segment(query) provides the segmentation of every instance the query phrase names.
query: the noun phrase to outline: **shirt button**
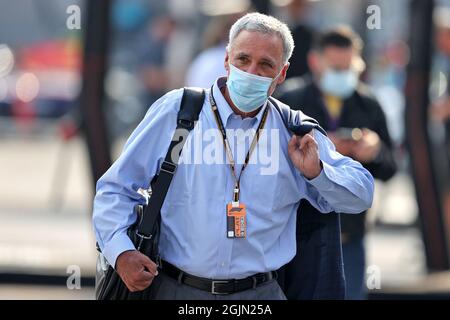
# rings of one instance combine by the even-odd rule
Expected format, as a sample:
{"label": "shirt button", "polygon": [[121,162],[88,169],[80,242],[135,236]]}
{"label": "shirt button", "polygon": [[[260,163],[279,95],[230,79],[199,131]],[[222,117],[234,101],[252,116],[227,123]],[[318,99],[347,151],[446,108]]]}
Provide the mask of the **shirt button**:
{"label": "shirt button", "polygon": [[221,264],[221,267],[224,267],[225,265],[225,263],[223,261]]}

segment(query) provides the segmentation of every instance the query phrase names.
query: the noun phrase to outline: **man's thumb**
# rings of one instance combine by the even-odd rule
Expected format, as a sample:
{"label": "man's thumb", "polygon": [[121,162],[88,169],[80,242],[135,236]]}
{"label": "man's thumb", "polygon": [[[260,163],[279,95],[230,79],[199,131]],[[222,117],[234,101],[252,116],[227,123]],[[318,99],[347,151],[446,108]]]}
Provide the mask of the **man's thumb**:
{"label": "man's thumb", "polygon": [[158,275],[157,265],[151,260],[147,256],[143,255],[142,260],[142,262],[145,268],[151,273],[155,276]]}

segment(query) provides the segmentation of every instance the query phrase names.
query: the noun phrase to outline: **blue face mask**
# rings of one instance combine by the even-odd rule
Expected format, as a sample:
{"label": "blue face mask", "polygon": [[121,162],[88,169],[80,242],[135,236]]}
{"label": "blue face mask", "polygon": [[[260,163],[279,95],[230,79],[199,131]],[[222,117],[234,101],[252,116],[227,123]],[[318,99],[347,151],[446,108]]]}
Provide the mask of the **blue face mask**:
{"label": "blue face mask", "polygon": [[327,69],[320,79],[319,85],[323,92],[327,94],[341,98],[346,98],[350,96],[354,91],[357,85],[358,81],[358,76],[353,70],[338,71]]}
{"label": "blue face mask", "polygon": [[254,111],[264,104],[268,98],[268,91],[273,82],[278,76],[273,79],[268,77],[264,77],[248,73],[241,70],[229,63],[230,71],[227,81],[227,88],[232,101],[239,110],[246,113]]}

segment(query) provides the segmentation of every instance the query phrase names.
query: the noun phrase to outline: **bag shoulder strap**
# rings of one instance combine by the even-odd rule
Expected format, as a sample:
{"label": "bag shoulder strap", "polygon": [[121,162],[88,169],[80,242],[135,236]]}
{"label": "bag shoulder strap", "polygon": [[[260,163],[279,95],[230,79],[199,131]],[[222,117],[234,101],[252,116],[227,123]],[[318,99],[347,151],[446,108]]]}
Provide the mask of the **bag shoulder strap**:
{"label": "bag shoulder strap", "polygon": [[[149,200],[148,204],[145,208],[143,216],[138,226],[138,235],[145,238],[151,238],[156,223],[160,215],[160,211],[163,204],[174,174],[178,164],[179,156],[188,136],[189,132],[193,129],[201,111],[205,98],[205,92],[203,88],[185,88],[182,96],[180,108],[177,118],[177,126],[165,158],[162,164],[158,175],[152,185],[152,194]],[[176,145],[180,149],[180,153],[175,155],[176,159],[172,159],[173,150]],[[179,141],[180,135],[182,140]]]}
{"label": "bag shoulder strap", "polygon": [[278,104],[276,99],[269,97],[269,100],[274,106],[280,114],[282,118],[286,128],[291,132],[298,135],[304,135],[308,133],[313,129],[316,129],[323,134],[327,136],[326,132],[319,124],[317,120],[304,114],[304,113],[299,110],[293,110],[283,104]]}

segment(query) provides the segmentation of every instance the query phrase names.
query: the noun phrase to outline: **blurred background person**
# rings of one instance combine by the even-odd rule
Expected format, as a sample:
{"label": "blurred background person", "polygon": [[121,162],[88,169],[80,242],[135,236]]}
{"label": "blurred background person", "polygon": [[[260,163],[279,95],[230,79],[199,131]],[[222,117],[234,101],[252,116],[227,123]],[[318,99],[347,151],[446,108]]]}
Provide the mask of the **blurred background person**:
{"label": "blurred background person", "polygon": [[227,41],[228,43],[228,31],[233,23],[242,16],[244,12],[238,12],[234,13],[217,16],[210,20],[203,35],[203,42],[202,46],[203,50],[194,58],[187,71],[185,80],[186,86],[202,87],[203,88],[207,87],[218,78],[226,74],[223,62],[225,56]]}
{"label": "blurred background person", "polygon": [[[433,20],[436,30],[435,39],[436,47],[439,52],[439,56],[441,63],[441,67],[445,70],[441,71],[445,81],[444,80],[445,88],[439,88],[440,91],[438,99],[432,104],[432,114],[433,118],[444,125],[445,131],[445,138],[444,142],[445,146],[446,168],[447,176],[445,180],[447,185],[444,186],[444,208],[446,212],[450,213],[450,189],[448,173],[450,166],[450,80],[450,7],[437,7],[434,11]],[[442,82],[442,77],[439,77],[439,81]]]}
{"label": "blurred background person", "polygon": [[142,63],[140,75],[144,84],[145,92],[145,97],[144,102],[145,108],[147,108],[167,91],[170,86],[170,80],[168,72],[166,68],[167,64],[167,51],[168,43],[175,30],[176,25],[175,20],[171,17],[169,13],[164,13],[157,16],[150,22],[147,34],[147,38],[142,40],[142,43],[146,45],[142,47],[141,58]]}
{"label": "blurred background person", "polygon": [[292,56],[290,60],[290,66],[287,73],[287,78],[302,76],[309,73],[309,67],[307,61],[307,56],[313,42],[314,37],[314,33],[312,28],[306,24],[306,19],[308,14],[309,4],[310,1],[304,0],[289,0],[287,4],[283,8],[282,12],[280,14],[282,17],[288,24],[291,30],[294,41],[296,45]]}
{"label": "blurred background person", "polygon": [[[435,8],[433,19],[436,29],[435,40],[436,46],[439,51],[442,60],[446,60],[447,64],[450,57],[450,8],[445,7]],[[442,121],[448,121],[450,118],[450,98],[449,94],[450,82],[447,80],[447,87],[444,94],[442,98],[434,104],[434,114],[436,118]],[[450,70],[443,70],[449,76]],[[448,122],[449,128],[450,130],[450,122]]]}
{"label": "blurred background person", "polygon": [[[313,75],[301,78],[297,77],[288,80],[279,95],[280,100],[301,110],[306,114],[316,119],[328,133],[339,152],[360,162],[369,170],[374,177],[385,181],[392,177],[396,170],[391,139],[387,127],[385,116],[381,107],[365,85],[359,81],[359,77],[365,66],[361,57],[362,41],[350,28],[342,26],[326,32],[319,37],[315,46],[308,56],[309,67]],[[365,294],[364,286],[365,262],[364,236],[366,231],[366,213],[358,215],[341,215],[341,223],[344,265],[348,299],[365,299]],[[308,202],[303,201],[299,208],[299,212],[307,210],[315,210]]]}

